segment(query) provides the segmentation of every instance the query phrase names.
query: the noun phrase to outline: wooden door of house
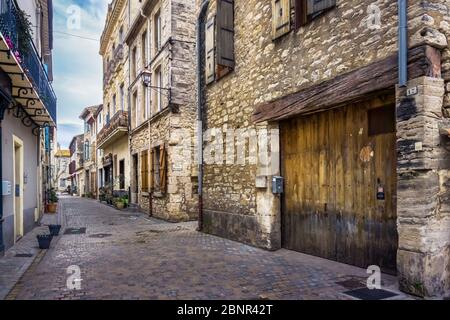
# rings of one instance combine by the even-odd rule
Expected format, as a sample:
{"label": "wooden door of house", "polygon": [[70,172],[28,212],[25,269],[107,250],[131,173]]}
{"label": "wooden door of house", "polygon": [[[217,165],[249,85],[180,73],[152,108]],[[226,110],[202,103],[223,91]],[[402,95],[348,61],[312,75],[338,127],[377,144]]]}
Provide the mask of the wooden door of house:
{"label": "wooden door of house", "polygon": [[394,99],[392,95],[384,95],[366,102],[352,104],[321,113],[300,117],[281,123],[282,172],[285,179],[285,193],[283,198],[282,233],[283,246],[286,248],[365,268],[371,265],[378,265],[386,272],[395,272],[398,240],[396,225],[396,144]]}

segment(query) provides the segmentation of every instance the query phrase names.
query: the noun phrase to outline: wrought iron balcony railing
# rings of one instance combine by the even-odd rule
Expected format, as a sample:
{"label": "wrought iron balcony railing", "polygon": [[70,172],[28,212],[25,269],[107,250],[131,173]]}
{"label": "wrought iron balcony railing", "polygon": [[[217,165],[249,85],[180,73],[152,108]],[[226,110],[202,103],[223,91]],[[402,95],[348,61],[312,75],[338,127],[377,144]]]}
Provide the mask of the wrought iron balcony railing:
{"label": "wrought iron balcony railing", "polygon": [[112,57],[112,59],[108,64],[104,73],[104,87],[108,86],[108,85],[112,79],[114,74],[117,70],[118,66],[123,62],[124,54],[124,48],[123,44],[121,44],[117,46],[117,47],[114,51]]}
{"label": "wrought iron balcony railing", "polygon": [[47,73],[34,45],[32,39],[28,39],[24,34],[26,27],[21,17],[20,9],[17,8],[15,0],[0,0],[0,31],[5,41],[11,52],[19,63],[32,83],[33,88],[38,95],[49,114],[56,124],[57,118],[57,99],[49,80]]}
{"label": "wrought iron balcony railing", "polygon": [[128,113],[125,111],[118,111],[111,119],[101,130],[97,136],[97,146],[101,146],[112,137],[113,133],[118,129],[122,129],[122,131],[127,131],[128,129]]}
{"label": "wrought iron balcony railing", "polygon": [[110,154],[106,155],[102,158],[102,162],[103,166],[108,166],[112,165],[113,161],[113,156],[110,152]]}

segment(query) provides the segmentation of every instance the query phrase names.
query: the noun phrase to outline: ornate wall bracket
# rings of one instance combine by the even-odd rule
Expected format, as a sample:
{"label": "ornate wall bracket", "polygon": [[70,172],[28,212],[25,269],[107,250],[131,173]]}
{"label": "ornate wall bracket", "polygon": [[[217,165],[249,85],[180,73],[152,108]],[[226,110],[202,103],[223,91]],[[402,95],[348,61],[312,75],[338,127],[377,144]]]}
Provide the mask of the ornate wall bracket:
{"label": "ornate wall bracket", "polygon": [[34,109],[34,113],[31,114],[25,109],[32,106],[36,103],[36,99],[32,98],[20,97],[22,99],[27,99],[26,106],[25,108],[21,103],[16,103],[9,97],[2,92],[0,94],[0,122],[4,119],[5,112],[7,112],[16,118],[21,120],[22,124],[26,127],[31,128],[32,132],[35,136],[38,136],[41,128],[50,127],[50,123],[46,122],[44,124],[40,125],[32,118],[43,114],[45,112],[41,109]]}

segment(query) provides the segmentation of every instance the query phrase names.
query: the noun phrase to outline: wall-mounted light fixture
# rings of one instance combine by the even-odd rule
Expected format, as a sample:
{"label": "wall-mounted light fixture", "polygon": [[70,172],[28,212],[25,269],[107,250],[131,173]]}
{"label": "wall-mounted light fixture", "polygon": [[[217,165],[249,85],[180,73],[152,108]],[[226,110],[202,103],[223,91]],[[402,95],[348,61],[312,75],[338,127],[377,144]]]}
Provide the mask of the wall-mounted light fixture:
{"label": "wall-mounted light fixture", "polygon": [[147,87],[149,87],[151,83],[151,72],[147,69],[146,69],[142,72],[141,77],[142,75],[142,80],[143,84]]}

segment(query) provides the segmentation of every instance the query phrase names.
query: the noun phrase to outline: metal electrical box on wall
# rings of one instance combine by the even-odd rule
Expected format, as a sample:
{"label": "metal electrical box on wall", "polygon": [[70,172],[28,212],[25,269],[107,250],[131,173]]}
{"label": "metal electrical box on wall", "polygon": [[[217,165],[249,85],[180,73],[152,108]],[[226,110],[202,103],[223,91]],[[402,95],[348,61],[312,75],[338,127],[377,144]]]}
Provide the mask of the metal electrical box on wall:
{"label": "metal electrical box on wall", "polygon": [[274,176],[272,179],[272,193],[275,194],[282,194],[284,191],[284,178],[280,176]]}
{"label": "metal electrical box on wall", "polygon": [[12,185],[10,181],[2,181],[2,189],[3,193],[2,196],[8,196],[12,194]]}

